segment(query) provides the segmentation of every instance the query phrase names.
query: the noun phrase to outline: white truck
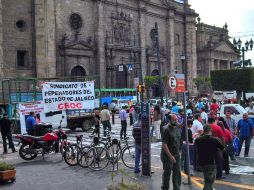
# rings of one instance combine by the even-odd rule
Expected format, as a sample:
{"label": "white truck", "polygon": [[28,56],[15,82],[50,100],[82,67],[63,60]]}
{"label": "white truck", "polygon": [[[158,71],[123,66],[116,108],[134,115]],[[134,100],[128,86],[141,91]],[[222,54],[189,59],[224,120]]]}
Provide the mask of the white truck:
{"label": "white truck", "polygon": [[[226,111],[230,110],[232,115],[231,116],[234,120],[235,118],[235,120],[237,124],[239,120],[242,119],[243,114],[247,112],[241,105],[237,104],[222,104],[220,108],[219,115],[221,117],[225,117]],[[249,115],[249,118],[253,120],[254,120],[254,115]]]}

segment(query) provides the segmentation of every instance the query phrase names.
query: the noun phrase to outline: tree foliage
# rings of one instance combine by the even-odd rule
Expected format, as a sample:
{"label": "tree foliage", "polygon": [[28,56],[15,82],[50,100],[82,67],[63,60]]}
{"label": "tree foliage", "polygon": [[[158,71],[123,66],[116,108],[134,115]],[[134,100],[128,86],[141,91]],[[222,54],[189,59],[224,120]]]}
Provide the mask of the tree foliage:
{"label": "tree foliage", "polygon": [[[159,76],[145,76],[144,81],[146,89],[148,89],[153,85],[158,85],[159,83]],[[162,76],[162,82],[164,87],[166,86],[168,78],[168,76],[164,75],[166,76]]]}
{"label": "tree foliage", "polygon": [[245,69],[239,69],[225,70],[221,70],[211,71],[211,82],[213,90],[228,91],[234,90],[239,91],[246,91],[246,92],[250,91],[254,91],[254,69],[247,68]]}
{"label": "tree foliage", "polygon": [[198,88],[203,85],[211,85],[211,79],[208,77],[196,77],[198,78],[194,78],[193,81],[197,87]]}
{"label": "tree foliage", "polygon": [[144,81],[146,89],[149,89],[152,85],[160,83],[159,82],[159,76],[145,76]]}

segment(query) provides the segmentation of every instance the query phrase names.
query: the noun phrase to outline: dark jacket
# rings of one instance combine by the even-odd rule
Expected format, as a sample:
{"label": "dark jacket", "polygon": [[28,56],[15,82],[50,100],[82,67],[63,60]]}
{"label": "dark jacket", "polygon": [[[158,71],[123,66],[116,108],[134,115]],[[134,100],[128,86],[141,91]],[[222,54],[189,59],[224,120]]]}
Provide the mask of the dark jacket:
{"label": "dark jacket", "polygon": [[218,148],[222,150],[224,149],[224,145],[223,144],[218,138],[214,137],[211,135],[202,135],[195,140],[196,151],[197,149],[198,164],[201,166],[214,165],[215,163],[215,156]]}
{"label": "dark jacket", "polygon": [[[188,129],[188,135],[189,143],[193,143],[193,140],[192,133],[191,129]],[[183,141],[186,141],[185,134],[185,127],[184,125],[181,133],[181,136]]]}
{"label": "dark jacket", "polygon": [[11,121],[9,119],[3,118],[0,120],[0,123],[1,133],[7,133],[11,132]]}
{"label": "dark jacket", "polygon": [[132,133],[135,140],[135,144],[140,145],[141,145],[141,120],[138,120],[138,121],[134,123],[133,128],[133,133]]}

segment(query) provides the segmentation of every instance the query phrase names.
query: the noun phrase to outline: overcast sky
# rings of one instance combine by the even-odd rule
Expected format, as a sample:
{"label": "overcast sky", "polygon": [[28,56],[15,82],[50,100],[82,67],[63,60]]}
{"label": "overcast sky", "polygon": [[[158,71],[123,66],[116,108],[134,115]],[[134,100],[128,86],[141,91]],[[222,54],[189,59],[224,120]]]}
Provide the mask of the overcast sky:
{"label": "overcast sky", "polygon": [[[233,37],[237,37],[239,36],[244,43],[252,38],[254,41],[254,0],[197,0],[189,0],[189,4],[191,5],[191,8],[195,10],[199,15],[201,19],[201,22],[211,25],[216,25],[214,26],[222,27],[226,22],[228,25],[229,35]],[[250,54],[250,52],[245,55],[246,59],[251,59],[254,66],[254,48]],[[247,37],[243,37],[247,35]]]}

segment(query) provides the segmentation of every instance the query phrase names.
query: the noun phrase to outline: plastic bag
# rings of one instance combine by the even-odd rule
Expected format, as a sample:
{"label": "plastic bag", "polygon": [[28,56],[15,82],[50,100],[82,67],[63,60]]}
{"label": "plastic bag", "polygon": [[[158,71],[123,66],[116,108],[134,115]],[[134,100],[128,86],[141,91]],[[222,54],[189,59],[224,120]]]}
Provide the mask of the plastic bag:
{"label": "plastic bag", "polygon": [[233,139],[233,144],[235,155],[238,155],[238,151],[239,139],[238,137],[237,137]]}

